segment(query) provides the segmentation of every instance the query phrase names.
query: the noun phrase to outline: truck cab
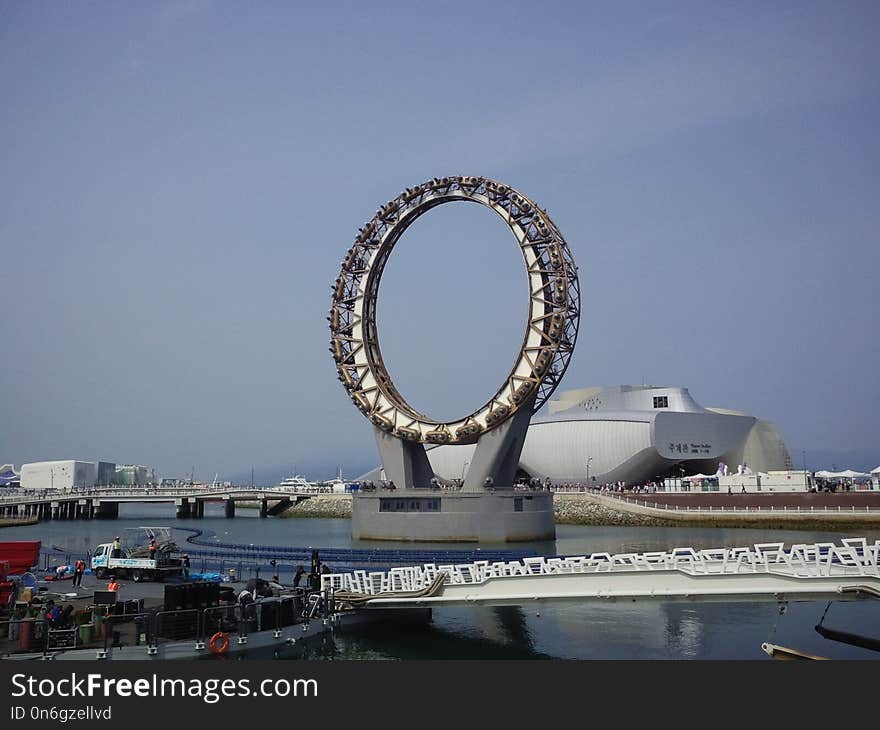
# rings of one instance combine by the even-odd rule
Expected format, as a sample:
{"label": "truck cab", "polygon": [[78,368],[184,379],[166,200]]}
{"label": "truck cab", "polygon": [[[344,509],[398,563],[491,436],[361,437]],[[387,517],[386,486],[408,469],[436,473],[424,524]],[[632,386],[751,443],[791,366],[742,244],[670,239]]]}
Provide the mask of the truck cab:
{"label": "truck cab", "polygon": [[[168,575],[174,575],[182,573],[182,560],[175,554],[177,550],[176,545],[170,541],[170,528],[134,528],[133,535],[127,533],[125,541],[121,543],[119,548],[115,548],[113,542],[100,544],[91,553],[91,568],[99,580],[111,575],[118,577],[129,577],[136,582],[143,580],[162,580]],[[152,551],[144,544],[144,536],[155,541],[156,549]],[[163,538],[160,543],[157,537]]]}

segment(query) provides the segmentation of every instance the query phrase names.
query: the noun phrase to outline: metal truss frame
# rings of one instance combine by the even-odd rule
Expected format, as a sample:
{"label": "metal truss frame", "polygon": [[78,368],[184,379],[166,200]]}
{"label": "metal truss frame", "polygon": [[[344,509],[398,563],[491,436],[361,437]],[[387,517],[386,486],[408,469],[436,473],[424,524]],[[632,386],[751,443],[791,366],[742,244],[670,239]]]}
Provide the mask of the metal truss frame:
{"label": "metal truss frame", "polygon": [[[332,306],[330,311],[331,347],[339,378],[354,403],[378,429],[407,443],[471,444],[510,419],[520,408],[535,413],[549,398],[565,374],[573,352],[579,328],[580,294],[577,269],[564,238],[545,210],[509,185],[482,177],[454,176],[434,179],[406,190],[384,206],[358,233],[354,244],[347,252],[333,289]],[[433,208],[449,202],[471,202],[484,205],[497,214],[511,230],[522,253],[529,282],[529,316],[522,345],[514,365],[498,390],[489,400],[467,416],[450,421],[439,421],[415,410],[396,389],[382,358],[376,321],[376,306],[381,275],[396,243],[413,222]]]}

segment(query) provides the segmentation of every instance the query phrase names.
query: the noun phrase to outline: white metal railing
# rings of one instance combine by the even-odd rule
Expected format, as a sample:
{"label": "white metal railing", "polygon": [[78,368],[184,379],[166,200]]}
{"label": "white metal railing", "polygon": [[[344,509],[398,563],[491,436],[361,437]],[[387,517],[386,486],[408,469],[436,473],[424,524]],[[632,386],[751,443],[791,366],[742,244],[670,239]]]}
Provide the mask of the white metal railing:
{"label": "white metal railing", "polygon": [[801,578],[823,578],[843,576],[867,576],[880,578],[880,539],[870,543],[864,538],[844,538],[839,545],[829,542],[793,545],[788,549],[781,543],[760,543],[751,547],[696,549],[689,547],[675,548],[669,551],[612,554],[602,553],[572,557],[528,557],[518,561],[478,561],[470,564],[442,565],[430,564],[393,568],[386,572],[369,572],[364,570],[322,576],[322,589],[370,595],[416,591],[429,587],[440,574],[446,575],[444,585],[476,585],[492,579],[576,573],[610,573],[660,571],[677,571],[691,575],[732,575],[746,573],[773,573]]}

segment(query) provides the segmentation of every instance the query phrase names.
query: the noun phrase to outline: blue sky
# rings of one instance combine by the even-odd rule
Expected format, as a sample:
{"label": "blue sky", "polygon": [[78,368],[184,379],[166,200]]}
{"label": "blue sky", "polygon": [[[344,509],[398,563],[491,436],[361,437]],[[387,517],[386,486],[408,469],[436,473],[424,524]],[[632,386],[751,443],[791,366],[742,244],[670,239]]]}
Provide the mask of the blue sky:
{"label": "blue sky", "polygon": [[[5,417],[0,428],[0,461],[84,458],[153,464],[164,474],[234,475],[283,467],[329,477],[338,463],[350,474],[377,461],[370,426],[346,399],[327,350],[330,284],[358,228],[400,190],[440,174],[477,174],[504,180],[547,208],[571,246],[582,277],[583,313],[579,343],[563,387],[632,383],[686,386],[703,405],[741,409],[776,423],[794,456],[859,449],[878,462],[878,187],[880,87],[877,3],[324,3],[189,2],[0,3],[0,233],[4,274],[0,297],[0,336],[7,356],[0,370]],[[523,326],[525,287],[516,248],[492,213],[470,206],[445,206],[413,225],[388,265],[379,312],[382,343],[394,378],[414,405],[441,416],[460,414],[493,391],[511,363]]]}

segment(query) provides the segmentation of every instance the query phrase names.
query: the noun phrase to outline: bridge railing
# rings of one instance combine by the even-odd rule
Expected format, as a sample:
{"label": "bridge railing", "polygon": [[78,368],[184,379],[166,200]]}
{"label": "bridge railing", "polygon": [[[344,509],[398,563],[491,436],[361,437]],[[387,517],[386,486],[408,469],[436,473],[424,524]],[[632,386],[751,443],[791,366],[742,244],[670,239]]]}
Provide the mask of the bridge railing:
{"label": "bridge railing", "polygon": [[678,513],[705,513],[713,515],[726,514],[742,515],[748,513],[757,513],[777,515],[789,515],[793,514],[808,515],[817,513],[822,515],[835,514],[859,514],[863,513],[876,514],[880,513],[880,495],[878,495],[878,504],[859,507],[852,505],[848,507],[824,505],[820,507],[811,506],[802,509],[800,505],[779,507],[755,505],[732,506],[712,505],[703,506],[679,505],[658,501],[657,494],[652,499],[610,493],[592,493],[591,496],[598,497],[652,509]]}
{"label": "bridge railing", "polygon": [[280,495],[302,495],[313,496],[317,494],[331,493],[329,489],[317,488],[312,489],[281,487],[208,487],[186,487],[130,487],[88,488],[78,487],[67,489],[16,489],[14,493],[0,494],[0,506],[5,505],[41,502],[64,501],[93,498],[110,499],[165,498],[208,498],[227,495],[244,499]]}
{"label": "bridge railing", "polygon": [[760,543],[751,547],[698,549],[686,546],[667,551],[622,554],[596,553],[583,556],[526,558],[516,561],[477,561],[469,564],[437,565],[431,564],[394,568],[384,572],[360,570],[322,576],[322,589],[333,592],[341,591],[371,595],[417,591],[428,588],[441,573],[445,576],[444,585],[476,585],[491,579],[578,573],[676,571],[694,575],[709,575],[755,573],[778,573],[800,578],[815,578],[845,576],[863,576],[880,577],[880,539],[870,543],[864,538],[844,538],[839,545],[832,543],[796,544],[786,549],[784,543]]}

